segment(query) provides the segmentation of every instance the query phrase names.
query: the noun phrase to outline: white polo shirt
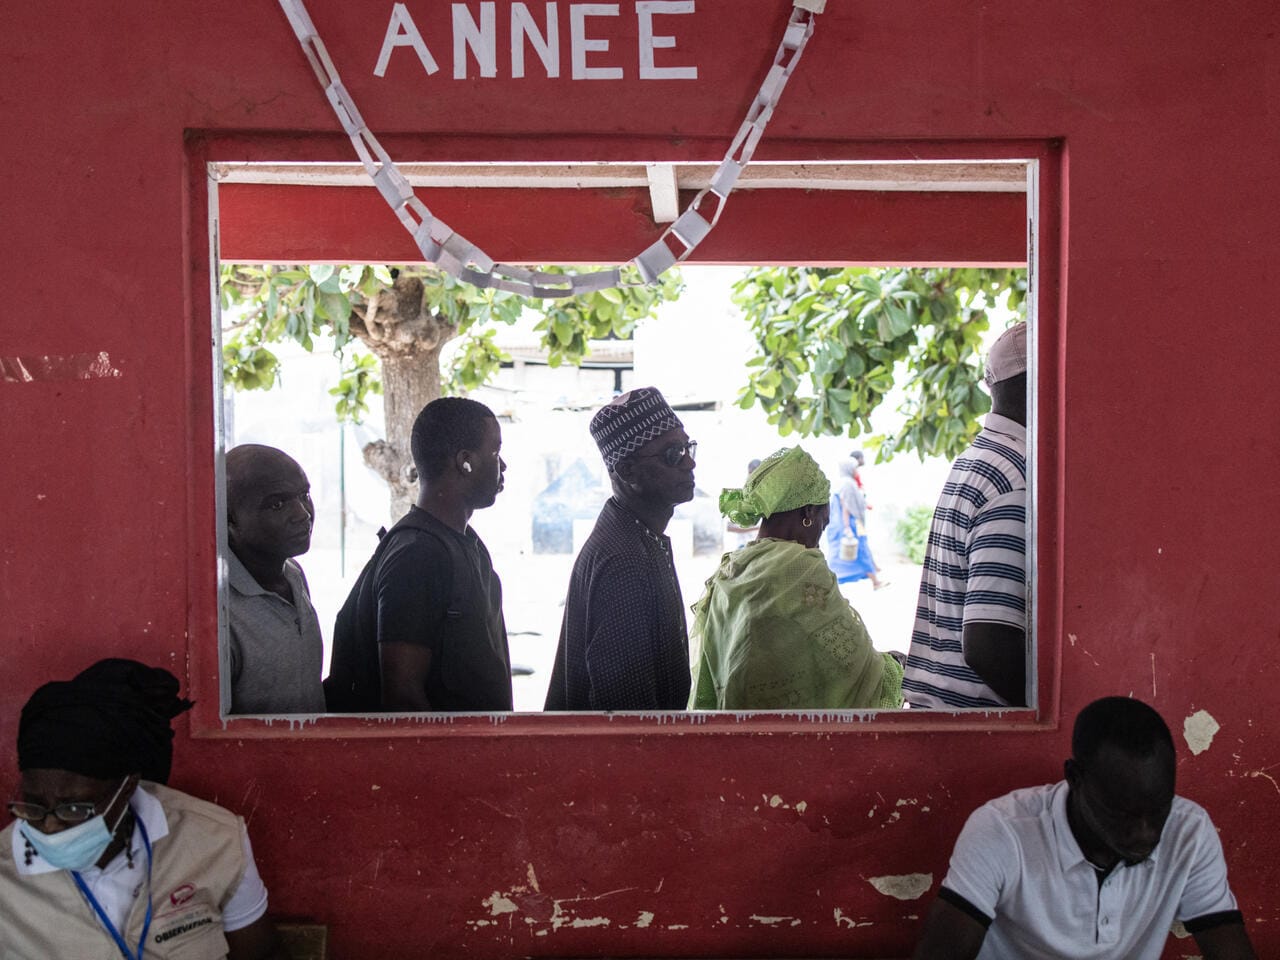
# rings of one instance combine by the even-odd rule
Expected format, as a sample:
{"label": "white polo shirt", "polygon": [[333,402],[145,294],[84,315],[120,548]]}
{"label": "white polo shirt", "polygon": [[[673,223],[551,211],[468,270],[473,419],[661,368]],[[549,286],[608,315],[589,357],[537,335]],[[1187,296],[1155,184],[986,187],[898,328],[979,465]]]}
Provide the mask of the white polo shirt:
{"label": "white polo shirt", "polygon": [[1053,957],[1071,960],[1159,960],[1175,918],[1194,930],[1241,919],[1228,884],[1222,848],[1215,829],[1203,807],[1176,796],[1159,842],[1150,858],[1134,866],[1117,865],[1099,887],[1096,870],[1085,858],[1069,826],[1066,812],[1067,782],[1018,790],[984,804],[970,816],[956,843],[940,896],[979,919],[990,921],[978,960],[1028,960]]}

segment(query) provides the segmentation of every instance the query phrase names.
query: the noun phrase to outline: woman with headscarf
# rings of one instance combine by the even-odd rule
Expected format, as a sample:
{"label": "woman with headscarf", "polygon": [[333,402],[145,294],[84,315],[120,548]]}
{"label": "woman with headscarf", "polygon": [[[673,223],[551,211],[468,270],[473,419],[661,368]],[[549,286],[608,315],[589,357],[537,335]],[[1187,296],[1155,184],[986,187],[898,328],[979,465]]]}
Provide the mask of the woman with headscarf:
{"label": "woman with headscarf", "polygon": [[901,707],[902,666],[892,654],[875,652],[863,622],[839,591],[836,579],[817,546],[828,520],[830,483],[814,460],[799,447],[781,449],[756,468],[742,489],[724,489],[720,498],[720,511],[740,526],[761,525],[757,540],[724,556],[693,610],[693,684],[690,709],[872,709]]}
{"label": "woman with headscarf", "polygon": [[875,591],[888,586],[888,582],[879,577],[880,570],[871,552],[866,532],[866,502],[858,475],[862,460],[862,451],[855,451],[853,457],[840,462],[841,486],[831,500],[831,522],[826,531],[826,552],[828,563],[841,585],[869,578]]}
{"label": "woman with headscarf", "polygon": [[192,705],[178,695],[178,681],[168,671],[121,658],[100,661],[68,681],[43,684],[23,707],[18,730],[19,798],[7,804],[14,821],[0,833],[0,956],[96,958],[222,960],[273,960],[286,957],[266,916],[267,895],[254,862],[243,819],[221,808],[167,787],[172,755],[172,719]]}

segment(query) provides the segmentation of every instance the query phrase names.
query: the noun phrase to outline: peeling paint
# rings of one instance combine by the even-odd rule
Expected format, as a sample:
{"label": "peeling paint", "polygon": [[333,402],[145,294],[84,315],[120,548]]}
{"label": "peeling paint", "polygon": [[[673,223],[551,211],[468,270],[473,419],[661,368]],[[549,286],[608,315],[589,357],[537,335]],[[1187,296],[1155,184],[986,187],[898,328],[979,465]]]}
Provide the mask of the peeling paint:
{"label": "peeling paint", "polygon": [[807,805],[806,801],[801,801],[797,802],[794,806],[795,811],[799,814],[803,814],[807,810]]}
{"label": "peeling paint", "polygon": [[917,900],[933,886],[933,873],[916,873],[903,875],[888,875],[868,878],[868,882],[881,894],[903,900]]}
{"label": "peeling paint", "polygon": [[783,804],[783,799],[778,795],[776,794],[769,798],[769,803],[770,807],[777,808]]}
{"label": "peeling paint", "polygon": [[573,928],[585,928],[601,926],[608,926],[611,922],[609,918],[597,916],[589,918],[575,918],[570,925]]}
{"label": "peeling paint", "polygon": [[834,920],[837,926],[844,926],[852,929],[856,925],[853,919],[845,916],[840,908],[836,907],[833,913]]}
{"label": "peeling paint", "polygon": [[646,928],[650,926],[655,916],[654,912],[646,911],[641,911],[634,925],[636,928]]}
{"label": "peeling paint", "polygon": [[786,921],[790,921],[796,918],[788,916],[770,916],[752,915],[748,918],[753,922],[765,926],[772,926]]}
{"label": "peeling paint", "polygon": [[671,924],[666,927],[666,929],[674,931],[677,930],[684,930],[688,929],[688,924]]}
{"label": "peeling paint", "polygon": [[1199,710],[1184,720],[1183,729],[1184,737],[1193,755],[1197,755],[1207,750],[1211,745],[1215,735],[1221,728],[1217,721],[1205,710]]}
{"label": "peeling paint", "polygon": [[482,905],[490,908],[490,916],[496,916],[518,912],[519,908],[515,902],[503,895],[498,891],[494,891],[491,896],[482,901]]}

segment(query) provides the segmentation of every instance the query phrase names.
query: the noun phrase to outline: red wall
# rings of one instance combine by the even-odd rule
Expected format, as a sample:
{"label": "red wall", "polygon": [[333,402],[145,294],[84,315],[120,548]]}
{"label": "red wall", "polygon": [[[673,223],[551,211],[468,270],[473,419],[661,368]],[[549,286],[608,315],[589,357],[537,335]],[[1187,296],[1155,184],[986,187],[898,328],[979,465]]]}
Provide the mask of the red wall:
{"label": "red wall", "polygon": [[[941,880],[951,842],[970,809],[997,792],[1057,777],[1072,715],[1096,695],[1131,692],[1157,705],[1180,735],[1183,718],[1206,709],[1222,727],[1207,752],[1180,751],[1180,791],[1207,805],[1222,832],[1236,890],[1261,955],[1280,953],[1276,815],[1280,737],[1268,716],[1280,600],[1267,562],[1280,529],[1273,505],[1280,400],[1274,390],[1280,187],[1280,16],[1273,1],[1050,4],[832,1],[778,110],[760,155],[817,159],[878,158],[920,143],[937,155],[966,156],[969,144],[1038,144],[1062,181],[1049,195],[1041,354],[1039,481],[1041,716],[1015,721],[661,725],[657,721],[554,723],[268,727],[241,721],[224,730],[216,717],[208,258],[201,159],[348,159],[333,118],[280,10],[267,1],[234,9],[182,0],[158,6],[53,1],[10,6],[0,95],[3,111],[0,259],[13,286],[0,326],[0,369],[23,357],[36,380],[0,379],[3,515],[0,556],[0,642],[8,653],[0,706],[0,788],[13,790],[16,712],[36,684],[120,652],[168,665],[202,702],[180,725],[175,783],[246,814],[277,915],[328,923],[336,957],[905,955],[928,899],[901,901],[878,893],[868,878],[923,873]],[[428,79],[409,50],[397,50],[384,80],[371,75],[391,4],[311,0],[311,14],[370,125],[397,157],[419,160],[714,159],[734,130],[771,58],[788,8],[781,0],[698,0],[696,15],[658,19],[680,42],[670,62],[698,64],[698,81],[587,81],[509,78],[453,80],[444,3],[409,2],[443,71]],[[606,30],[634,79],[634,34]],[[582,258],[633,254],[599,234]]]}

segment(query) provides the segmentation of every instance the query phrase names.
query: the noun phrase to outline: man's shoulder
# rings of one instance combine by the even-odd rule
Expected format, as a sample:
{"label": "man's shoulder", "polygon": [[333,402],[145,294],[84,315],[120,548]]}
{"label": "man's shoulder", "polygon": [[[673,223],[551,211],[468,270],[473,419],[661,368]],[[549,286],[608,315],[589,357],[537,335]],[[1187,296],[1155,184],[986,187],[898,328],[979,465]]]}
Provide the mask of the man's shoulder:
{"label": "man's shoulder", "polygon": [[1025,480],[1026,464],[1026,447],[1025,432],[1017,433],[988,424],[980,432],[960,459],[967,458],[995,465],[1008,474]]}
{"label": "man's shoulder", "polygon": [[1216,830],[1208,811],[1198,803],[1180,795],[1175,795],[1165,829],[1170,829],[1188,836],[1193,835],[1203,830]]}
{"label": "man's shoulder", "polygon": [[450,560],[450,550],[442,534],[430,526],[403,523],[398,524],[384,535],[386,539],[377,573],[381,575],[385,571],[393,571],[406,563],[415,565],[422,564],[433,565]]}
{"label": "man's shoulder", "polygon": [[617,559],[644,559],[647,555],[643,539],[646,535],[635,520],[613,501],[609,499],[602,509],[591,532],[584,542],[575,564],[599,565]]}
{"label": "man's shoulder", "polygon": [[1040,823],[1051,817],[1059,792],[1065,789],[1065,782],[1061,782],[1017,789],[987,801],[974,814],[983,814],[989,819],[1005,823],[1015,830],[1030,824]]}
{"label": "man's shoulder", "polygon": [[171,825],[181,818],[185,818],[189,821],[228,830],[239,830],[240,816],[214,803],[162,784],[150,782],[145,782],[140,785],[140,789],[151,795],[159,803]]}

